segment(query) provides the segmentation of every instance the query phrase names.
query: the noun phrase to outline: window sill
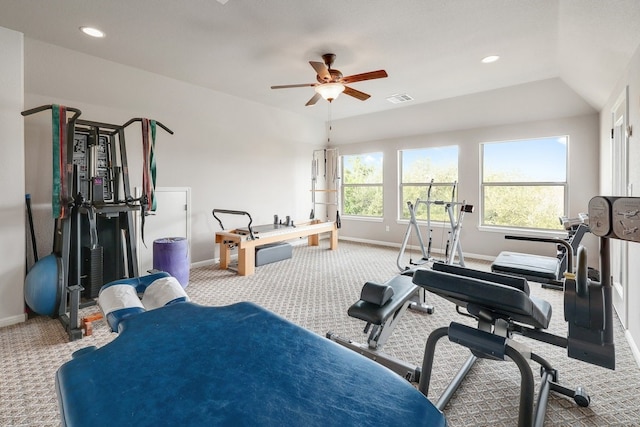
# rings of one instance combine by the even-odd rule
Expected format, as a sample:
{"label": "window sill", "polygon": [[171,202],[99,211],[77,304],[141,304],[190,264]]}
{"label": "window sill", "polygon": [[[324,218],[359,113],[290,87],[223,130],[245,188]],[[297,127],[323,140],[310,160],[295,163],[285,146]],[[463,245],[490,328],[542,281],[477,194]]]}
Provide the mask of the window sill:
{"label": "window sill", "polygon": [[511,235],[546,238],[567,238],[567,231],[556,230],[547,230],[524,228],[505,227],[495,226],[478,226],[478,230],[482,232],[500,233],[506,235]]}
{"label": "window sill", "polygon": [[351,216],[342,215],[341,220],[353,221],[372,222],[376,222],[380,223],[384,221],[384,218],[380,217],[375,217],[359,216],[349,215]]}

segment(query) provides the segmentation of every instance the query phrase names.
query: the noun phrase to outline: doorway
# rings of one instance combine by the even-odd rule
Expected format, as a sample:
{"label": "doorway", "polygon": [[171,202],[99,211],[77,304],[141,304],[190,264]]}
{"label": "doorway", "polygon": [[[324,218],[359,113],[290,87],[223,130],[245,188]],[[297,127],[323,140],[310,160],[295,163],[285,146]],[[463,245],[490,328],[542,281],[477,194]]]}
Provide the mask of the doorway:
{"label": "doorway", "polygon": [[[628,141],[629,137],[628,126],[628,111],[629,107],[628,98],[629,87],[627,86],[612,109],[611,157],[612,173],[611,177],[612,187],[612,196],[629,196],[628,160]],[[613,291],[612,296],[614,307],[623,326],[627,329],[628,305],[628,242],[612,238],[610,242],[611,252],[611,270]]]}
{"label": "doorway", "polygon": [[[144,241],[143,243],[140,217],[138,214],[137,229],[138,255],[139,274],[144,275],[153,268],[153,242],[157,239],[172,237],[186,237],[190,248],[190,188],[159,187],[154,190],[157,203],[157,211],[145,217],[144,232]],[[136,187],[137,198],[141,189]]]}

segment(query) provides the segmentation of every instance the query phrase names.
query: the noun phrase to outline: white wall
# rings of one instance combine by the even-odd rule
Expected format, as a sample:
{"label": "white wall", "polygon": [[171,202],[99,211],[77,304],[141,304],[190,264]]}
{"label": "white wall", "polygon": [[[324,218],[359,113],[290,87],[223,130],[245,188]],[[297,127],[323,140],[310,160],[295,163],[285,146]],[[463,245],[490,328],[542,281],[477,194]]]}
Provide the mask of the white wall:
{"label": "white wall", "polygon": [[[121,124],[133,117],[145,117],[158,120],[175,132],[172,137],[159,129],[156,143],[157,187],[190,187],[192,204],[191,262],[207,261],[218,256],[214,251],[214,234],[220,227],[210,214],[213,208],[245,210],[251,213],[255,224],[272,222],[274,213],[300,221],[308,217],[311,205],[310,186],[312,152],[326,141],[325,124],[281,110],[254,103],[143,71],[26,38],[25,43],[25,108],[55,103],[82,109],[82,119]],[[52,231],[51,208],[50,114],[44,112],[24,119],[27,157],[26,189],[33,194],[38,236],[39,253],[45,254],[51,251]],[[139,126],[131,125],[126,135],[132,188],[141,185],[142,150]],[[239,226],[233,223],[234,217],[228,217],[225,227]]]}
{"label": "white wall", "polygon": [[[504,232],[479,230],[480,160],[479,143],[560,135],[569,135],[569,215],[573,216],[587,211],[588,201],[598,190],[598,139],[599,117],[596,113],[574,117],[520,123],[430,134],[371,142],[343,145],[339,147],[341,154],[355,154],[379,151],[384,152],[384,220],[380,222],[353,220],[343,216],[341,236],[395,243],[400,244],[407,227],[406,222],[398,223],[398,150],[453,145],[459,145],[459,198],[476,207],[475,213],[465,215],[461,236],[463,252],[493,257],[503,250],[509,250],[555,256],[555,245],[504,240]],[[589,250],[590,265],[597,267],[597,252],[596,239],[588,234],[583,241]],[[434,247],[441,248],[440,229],[435,229],[434,234]],[[508,234],[523,234],[514,231]],[[387,225],[390,231],[385,232]]]}
{"label": "white wall", "polygon": [[[610,148],[611,116],[612,108],[625,87],[629,85],[629,123],[633,128],[633,133],[629,140],[629,179],[633,189],[632,196],[636,197],[640,196],[640,60],[640,46],[632,58],[627,69],[611,93],[607,103],[601,112],[600,141],[600,194],[606,195],[611,194],[611,157]],[[634,304],[640,300],[640,267],[640,243],[629,243],[628,272],[628,335],[634,344],[636,352],[640,347],[640,312]],[[640,365],[640,352],[635,356]]]}
{"label": "white wall", "polygon": [[23,288],[25,273],[25,202],[24,177],[23,122],[20,115],[23,105],[23,37],[20,33],[0,27],[0,91],[0,182],[3,188],[0,214],[0,327],[25,320]]}

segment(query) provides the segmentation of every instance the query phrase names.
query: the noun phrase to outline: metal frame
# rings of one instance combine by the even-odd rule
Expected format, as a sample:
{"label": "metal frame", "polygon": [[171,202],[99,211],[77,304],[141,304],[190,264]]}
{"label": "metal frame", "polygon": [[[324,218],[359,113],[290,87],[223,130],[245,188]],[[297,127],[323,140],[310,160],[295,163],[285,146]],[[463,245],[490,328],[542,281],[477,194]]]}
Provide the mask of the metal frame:
{"label": "metal frame", "polygon": [[[125,225],[117,228],[114,249],[116,264],[115,269],[130,278],[138,276],[137,250],[135,235],[135,212],[143,210],[144,197],[135,200],[131,195],[124,129],[132,123],[142,121],[142,118],[134,118],[122,125],[117,125],[79,119],[82,111],[66,106],[66,110],[74,113],[72,117],[67,119],[66,155],[61,173],[66,174],[67,194],[61,195],[63,201],[71,210],[68,216],[55,219],[53,252],[58,260],[60,281],[61,285],[58,308],[56,315],[64,326],[71,341],[81,339],[83,335],[79,320],[79,309],[94,304],[93,300],[82,303],[81,298],[83,273],[82,268],[82,238],[86,231],[82,225],[82,216],[86,214],[89,219],[89,233],[93,241],[97,240],[95,221],[95,215],[106,218],[116,218]],[[82,195],[80,177],[73,158],[73,150],[74,138],[77,131],[93,135],[96,141],[102,135],[108,138],[111,176],[107,178],[112,189],[113,200],[94,203],[89,194]],[[26,116],[53,109],[54,105],[50,104],[23,111],[21,115]],[[123,186],[124,198],[120,199],[118,193],[120,182]],[[157,125],[169,133],[174,132],[156,120]],[[124,243],[126,254],[122,251],[122,233],[124,233]],[[92,160],[91,154],[86,152],[87,164]],[[116,154],[116,142],[120,158],[119,166]],[[71,269],[72,265],[76,268],[72,278]]]}

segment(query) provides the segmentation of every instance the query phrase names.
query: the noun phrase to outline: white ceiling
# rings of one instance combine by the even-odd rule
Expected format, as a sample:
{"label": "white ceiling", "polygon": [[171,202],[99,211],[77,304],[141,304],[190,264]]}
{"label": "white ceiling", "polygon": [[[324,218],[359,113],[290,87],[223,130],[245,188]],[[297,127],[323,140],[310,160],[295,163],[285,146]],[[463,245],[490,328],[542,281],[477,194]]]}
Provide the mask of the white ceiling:
{"label": "white ceiling", "polygon": [[[640,0],[325,0],[227,0],[143,0],[0,0],[0,26],[22,32],[27,37],[167,76],[249,100],[325,120],[328,114],[322,100],[314,107],[303,106],[313,94],[313,88],[270,90],[271,85],[315,82],[315,73],[307,61],[321,61],[321,54],[330,52],[338,55],[334,67],[347,75],[382,69],[388,72],[389,78],[355,83],[351,87],[373,95],[365,102],[343,95],[332,104],[331,117],[337,119],[395,110],[491,90],[541,81],[563,82],[596,111],[603,106],[640,42]],[[105,39],[90,39],[77,29],[83,25],[94,25],[107,33]],[[408,93],[415,101],[395,106],[384,99],[390,95]],[[500,61],[486,65],[479,61],[489,54],[501,55]]]}

